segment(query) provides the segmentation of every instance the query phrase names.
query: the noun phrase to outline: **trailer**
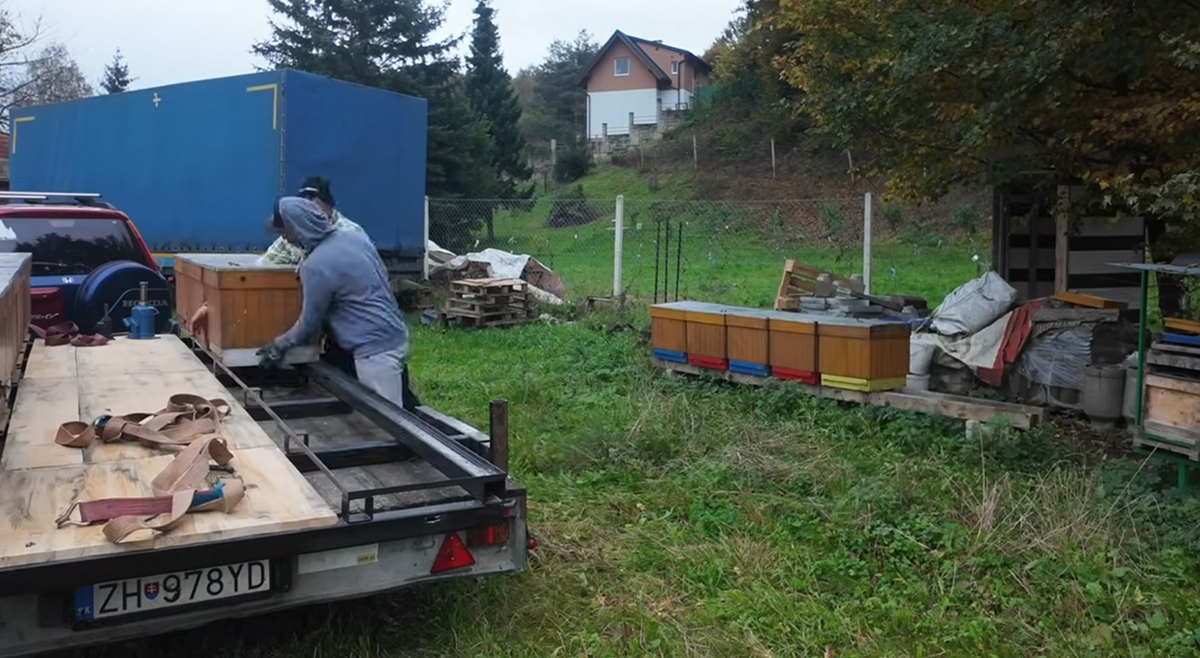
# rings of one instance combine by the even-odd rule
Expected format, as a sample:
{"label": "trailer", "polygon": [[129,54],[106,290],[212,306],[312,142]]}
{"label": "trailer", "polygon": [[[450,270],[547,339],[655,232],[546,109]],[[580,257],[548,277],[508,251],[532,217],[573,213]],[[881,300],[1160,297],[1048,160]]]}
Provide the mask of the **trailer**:
{"label": "trailer", "polygon": [[[173,334],[146,340],[117,337],[101,347],[50,346],[38,339],[28,348],[6,426],[0,464],[0,656],[17,656],[131,639],[299,606],[368,596],[431,581],[512,573],[524,570],[530,542],[526,524],[526,493],[507,473],[508,437],[507,402],[491,402],[488,433],[425,406],[412,413],[390,404],[335,367],[319,362],[277,371],[226,367],[204,348]],[[99,442],[81,450],[55,443],[54,427],[65,421],[96,418],[157,406],[166,394],[181,391],[205,398],[224,398],[229,408],[224,424],[233,458],[226,467],[208,465],[245,483],[245,499],[233,511],[186,514],[178,527],[129,543],[113,543],[97,526],[61,524],[62,515],[80,501],[113,496],[147,496],[150,479],[173,458],[139,444]]]}
{"label": "trailer", "polygon": [[321,176],[330,180],[339,211],[368,232],[394,276],[413,277],[421,275],[426,236],[425,206],[427,109],[426,100],[292,70],[279,70],[130,91],[11,111],[10,165],[12,190],[94,190],[131,218],[169,277],[175,253],[261,253],[273,238],[263,228],[276,196],[295,193],[306,176]]}

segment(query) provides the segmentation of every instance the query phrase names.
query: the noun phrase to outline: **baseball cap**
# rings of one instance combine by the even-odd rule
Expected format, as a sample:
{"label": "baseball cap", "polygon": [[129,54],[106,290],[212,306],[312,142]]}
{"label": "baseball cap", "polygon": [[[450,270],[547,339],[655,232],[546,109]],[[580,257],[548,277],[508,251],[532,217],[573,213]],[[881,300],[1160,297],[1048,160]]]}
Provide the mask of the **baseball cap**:
{"label": "baseball cap", "polygon": [[308,199],[318,199],[333,207],[335,203],[331,190],[330,182],[325,178],[317,176],[312,176],[304,179],[296,196]]}

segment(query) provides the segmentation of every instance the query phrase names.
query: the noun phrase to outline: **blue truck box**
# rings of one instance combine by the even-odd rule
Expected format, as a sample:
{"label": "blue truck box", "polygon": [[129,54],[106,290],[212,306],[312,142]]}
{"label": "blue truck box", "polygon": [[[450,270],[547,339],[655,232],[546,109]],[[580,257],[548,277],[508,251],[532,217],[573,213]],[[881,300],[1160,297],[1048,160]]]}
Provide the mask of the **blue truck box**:
{"label": "blue truck box", "polygon": [[76,101],[18,109],[11,111],[10,170],[12,190],[97,193],[131,218],[160,263],[179,252],[259,252],[271,242],[265,223],[277,195],[294,193],[307,175],[329,178],[338,209],[366,230],[393,271],[420,273],[425,246],[424,195],[426,172],[427,108],[425,100],[287,69],[98,96]]}

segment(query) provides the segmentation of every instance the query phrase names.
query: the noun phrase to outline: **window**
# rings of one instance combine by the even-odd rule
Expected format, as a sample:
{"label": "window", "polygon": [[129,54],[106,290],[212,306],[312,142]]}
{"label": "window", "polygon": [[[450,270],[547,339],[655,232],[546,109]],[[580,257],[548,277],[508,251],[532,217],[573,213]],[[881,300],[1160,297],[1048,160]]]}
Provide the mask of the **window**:
{"label": "window", "polygon": [[0,216],[0,253],[21,252],[32,253],[34,275],[86,274],[98,266],[114,260],[130,260],[144,264],[145,256],[122,220],[93,218],[41,218]]}
{"label": "window", "polygon": [[630,65],[629,58],[623,57],[614,59],[614,76],[628,76],[630,73]]}
{"label": "window", "polygon": [[672,61],[671,66],[671,75],[678,75],[680,71],[680,61]]}

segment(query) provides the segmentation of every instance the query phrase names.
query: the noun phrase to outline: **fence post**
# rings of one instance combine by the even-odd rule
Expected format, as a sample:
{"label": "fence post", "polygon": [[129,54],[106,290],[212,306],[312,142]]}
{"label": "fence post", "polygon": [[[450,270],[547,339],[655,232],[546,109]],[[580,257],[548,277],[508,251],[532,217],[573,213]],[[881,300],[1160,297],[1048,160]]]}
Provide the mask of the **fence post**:
{"label": "fence post", "polygon": [[624,195],[618,195],[616,199],[614,253],[613,296],[617,298],[621,295],[622,289],[622,268],[623,246],[624,212]]}
{"label": "fence post", "polygon": [[424,241],[423,247],[421,251],[423,260],[422,265],[422,280],[427,281],[429,278],[429,259],[428,255],[430,232],[430,209],[429,198],[427,195],[424,200],[424,225],[423,229]]}
{"label": "fence post", "polygon": [[772,172],[772,178],[775,179],[777,174],[776,146],[774,137],[772,137],[770,141],[771,156]]}
{"label": "fence post", "polygon": [[872,236],[871,232],[872,224],[872,196],[871,192],[867,192],[864,197],[863,224],[863,280],[864,290],[867,294],[871,294],[872,266]]}

